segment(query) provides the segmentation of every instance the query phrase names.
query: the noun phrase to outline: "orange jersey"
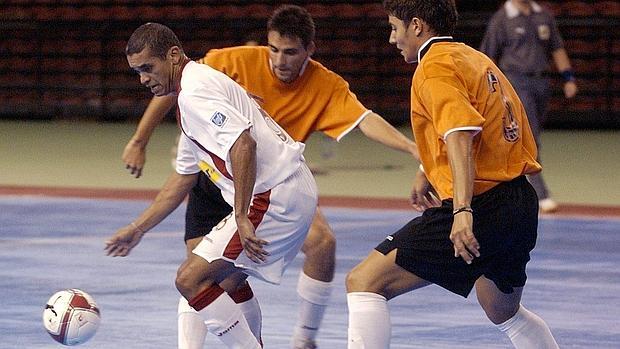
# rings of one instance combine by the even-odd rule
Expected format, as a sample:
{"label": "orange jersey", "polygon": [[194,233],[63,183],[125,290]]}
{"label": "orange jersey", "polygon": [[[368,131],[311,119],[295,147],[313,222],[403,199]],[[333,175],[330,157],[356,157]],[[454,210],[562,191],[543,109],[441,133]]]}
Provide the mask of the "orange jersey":
{"label": "orange jersey", "polygon": [[474,140],[472,158],[475,166],[474,195],[478,195],[499,184],[525,174],[536,173],[542,169],[537,160],[537,148],[527,120],[525,111],[515,91],[504,75],[487,56],[462,43],[449,42],[436,38],[421,49],[422,57],[413,77],[411,95],[411,119],[414,135],[427,177],[442,199],[453,198],[453,181],[448,159],[445,138],[451,132],[462,130],[479,131]]}
{"label": "orange jersey", "polygon": [[255,96],[265,111],[296,140],[303,142],[315,131],[321,131],[338,140],[354,128],[370,111],[364,107],[350,90],[348,84],[345,80],[316,61],[310,59],[301,75],[291,83],[283,83],[272,72],[269,59],[269,47],[241,46],[237,47],[210,50],[204,58],[198,61],[223,72],[245,88],[250,93]]}

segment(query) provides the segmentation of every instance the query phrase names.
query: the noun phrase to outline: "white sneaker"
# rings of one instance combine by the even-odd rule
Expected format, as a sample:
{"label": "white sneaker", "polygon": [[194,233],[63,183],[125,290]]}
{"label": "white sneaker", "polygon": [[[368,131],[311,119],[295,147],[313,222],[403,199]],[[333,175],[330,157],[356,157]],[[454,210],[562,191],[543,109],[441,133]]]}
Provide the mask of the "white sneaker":
{"label": "white sneaker", "polygon": [[539,212],[544,214],[548,213],[552,213],[557,211],[559,207],[557,203],[552,199],[551,198],[547,198],[545,199],[539,200]]}

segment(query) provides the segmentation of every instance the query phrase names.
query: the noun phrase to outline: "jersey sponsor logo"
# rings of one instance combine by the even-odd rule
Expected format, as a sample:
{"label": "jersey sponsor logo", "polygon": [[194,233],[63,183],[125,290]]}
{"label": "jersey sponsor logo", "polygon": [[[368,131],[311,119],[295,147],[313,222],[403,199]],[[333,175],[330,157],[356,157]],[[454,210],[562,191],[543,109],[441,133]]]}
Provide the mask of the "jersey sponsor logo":
{"label": "jersey sponsor logo", "polygon": [[499,84],[499,81],[496,75],[490,70],[488,71],[487,72],[487,80],[489,93],[493,93],[497,91],[496,85]]}
{"label": "jersey sponsor logo", "polygon": [[487,72],[487,76],[488,90],[490,94],[499,92],[501,101],[504,106],[505,110],[502,117],[503,127],[503,136],[505,140],[512,143],[517,141],[520,137],[520,130],[519,125],[514,115],[513,107],[511,101],[507,98],[503,92],[501,84],[498,78],[490,68]]}
{"label": "jersey sponsor logo", "polygon": [[222,336],[229,332],[240,323],[239,322],[238,320],[231,325],[223,331],[221,332],[216,333],[217,336]]}
{"label": "jersey sponsor logo", "polygon": [[212,116],[211,118],[211,122],[216,125],[216,126],[221,127],[225,124],[228,118],[223,114],[219,112],[215,112]]}
{"label": "jersey sponsor logo", "polygon": [[228,215],[217,224],[218,225],[214,227],[213,230],[220,230],[225,227],[226,224],[228,220],[232,218],[233,213],[232,212]]}
{"label": "jersey sponsor logo", "polygon": [[199,168],[207,175],[212,182],[216,183],[221,177],[221,176],[216,170],[216,169],[206,162],[201,160],[198,164]]}
{"label": "jersey sponsor logo", "polygon": [[267,125],[275,134],[280,140],[287,144],[291,144],[295,142],[286,132],[283,128],[278,125],[271,117],[259,104],[257,98],[261,98],[247,92],[248,96],[250,96],[254,102],[255,105],[258,109],[262,115]]}

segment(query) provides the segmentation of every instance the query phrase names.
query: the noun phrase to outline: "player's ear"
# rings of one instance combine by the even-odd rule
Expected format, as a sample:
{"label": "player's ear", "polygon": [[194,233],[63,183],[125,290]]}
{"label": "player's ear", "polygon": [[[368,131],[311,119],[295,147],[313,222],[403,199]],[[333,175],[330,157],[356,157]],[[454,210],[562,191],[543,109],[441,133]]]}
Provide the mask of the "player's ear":
{"label": "player's ear", "polygon": [[420,18],[414,17],[410,22],[408,27],[407,30],[411,30],[411,33],[415,35],[416,36],[420,36],[423,32],[424,26],[425,24]]}
{"label": "player's ear", "polygon": [[173,46],[168,50],[167,55],[167,57],[172,60],[173,64],[179,64],[182,62],[182,58],[183,54],[181,50],[178,46]]}
{"label": "player's ear", "polygon": [[312,56],[314,53],[316,49],[316,45],[314,41],[311,41],[308,45],[306,49],[307,53],[308,51],[308,56]]}

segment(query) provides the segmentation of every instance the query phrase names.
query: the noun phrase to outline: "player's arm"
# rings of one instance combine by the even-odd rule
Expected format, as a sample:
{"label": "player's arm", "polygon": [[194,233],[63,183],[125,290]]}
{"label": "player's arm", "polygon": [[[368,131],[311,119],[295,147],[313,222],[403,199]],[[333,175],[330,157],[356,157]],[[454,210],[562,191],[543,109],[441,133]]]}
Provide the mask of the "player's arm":
{"label": "player's arm", "polygon": [[455,257],[460,257],[469,264],[475,257],[479,257],[479,244],[474,235],[473,230],[473,217],[471,207],[471,202],[473,194],[474,176],[474,165],[472,153],[472,147],[473,141],[476,131],[456,131],[448,134],[446,138],[447,153],[453,180],[453,197],[454,219],[450,238],[454,245]]}
{"label": "player's arm", "polygon": [[415,159],[420,160],[417,147],[415,143],[405,136],[380,116],[374,112],[368,114],[358,125],[359,128],[366,137],[394,149],[411,154]]}
{"label": "player's arm", "polygon": [[253,196],[253,191],[256,178],[256,143],[247,129],[238,138],[230,149],[230,154],[232,173],[234,180],[234,206],[235,218],[240,236],[241,243],[248,257],[252,260],[256,262],[264,261],[267,253],[262,247],[267,242],[256,237],[253,224],[248,217],[250,203]]}
{"label": "player's arm", "polygon": [[567,52],[564,48],[559,48],[552,52],[552,57],[557,69],[565,80],[564,86],[563,90],[566,98],[571,98],[575,96],[578,91],[574,75]]}
{"label": "player's arm", "polygon": [[141,176],[146,159],[146,147],[153,132],[168,112],[176,102],[176,96],[167,96],[159,97],[155,96],[148,105],[137,127],[135,132],[125,147],[122,156],[122,160],[131,174],[138,178]]}
{"label": "player's arm", "polygon": [[136,246],[144,234],[158,224],[177,208],[183,201],[191,189],[196,184],[197,178],[197,174],[185,175],[174,172],[170,175],[152,203],[138,218],[128,225],[120,229],[111,237],[105,242],[106,246],[105,249],[108,255],[115,257],[128,255],[132,248]]}

